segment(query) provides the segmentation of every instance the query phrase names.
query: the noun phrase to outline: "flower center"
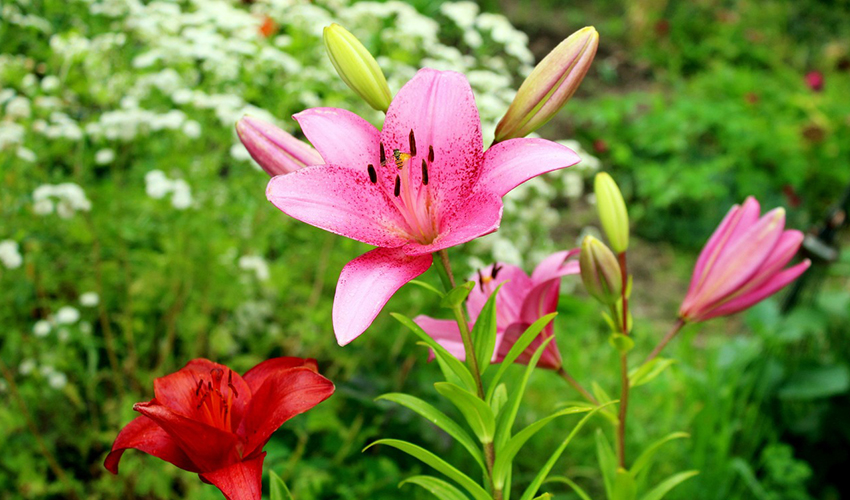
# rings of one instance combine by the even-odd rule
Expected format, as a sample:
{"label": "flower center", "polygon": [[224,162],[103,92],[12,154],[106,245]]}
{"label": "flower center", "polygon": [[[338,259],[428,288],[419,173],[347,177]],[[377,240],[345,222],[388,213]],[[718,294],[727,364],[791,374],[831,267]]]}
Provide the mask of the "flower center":
{"label": "flower center", "polygon": [[482,293],[491,294],[495,287],[490,284],[496,280],[498,274],[502,267],[497,264],[499,263],[494,263],[490,275],[484,275],[480,269],[478,271],[478,278],[479,286]]}
{"label": "flower center", "polygon": [[374,164],[368,164],[367,170],[370,181],[383,189],[403,218],[407,226],[407,232],[410,238],[424,244],[430,244],[438,235],[438,222],[429,185],[429,171],[434,161],[434,148],[429,144],[427,152],[418,150],[413,129],[411,129],[408,142],[409,150],[393,149],[388,156],[383,142],[380,143],[380,162],[377,170]]}
{"label": "flower center", "polygon": [[202,378],[198,381],[195,392],[196,408],[199,419],[212,426],[223,430],[232,431],[232,410],[233,402],[239,395],[232,381],[233,372],[228,370],[226,386],[222,388],[224,373],[220,368],[213,368],[210,372],[210,378],[206,380]]}

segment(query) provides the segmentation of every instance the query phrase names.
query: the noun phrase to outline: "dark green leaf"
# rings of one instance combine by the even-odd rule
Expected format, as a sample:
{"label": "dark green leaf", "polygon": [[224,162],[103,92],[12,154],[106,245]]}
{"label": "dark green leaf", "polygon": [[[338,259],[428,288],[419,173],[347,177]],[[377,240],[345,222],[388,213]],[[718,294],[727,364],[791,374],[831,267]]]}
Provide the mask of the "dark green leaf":
{"label": "dark green leaf", "polygon": [[463,363],[458,360],[432,338],[420,327],[408,317],[397,313],[391,313],[391,316],[411,330],[414,333],[427,345],[434,350],[435,354],[460,380],[467,389],[473,391],[477,391],[477,387],[474,379],[472,375]]}
{"label": "dark green leaf", "polygon": [[451,484],[441,479],[435,477],[423,475],[410,477],[399,483],[399,487],[409,483],[417,485],[425,489],[433,494],[438,498],[442,500],[469,500],[469,497],[464,494]]}
{"label": "dark green leaf", "polygon": [[496,301],[498,293],[503,284],[500,284],[489,297],[476,320],[472,330],[472,336],[476,357],[481,374],[483,375],[489,366],[495,349],[497,327],[496,320]]}
{"label": "dark green leaf", "polygon": [[454,309],[462,305],[475,285],[475,282],[470,281],[456,287],[445,294],[445,295],[441,302],[441,306],[448,309]]}
{"label": "dark green leaf", "polygon": [[447,382],[440,382],[433,384],[440,394],[447,398],[461,411],[474,433],[482,443],[492,443],[495,432],[495,417],[490,407],[481,399],[458,386]]}
{"label": "dark green leaf", "polygon": [[661,500],[668,492],[681,483],[690,478],[699,474],[699,472],[694,470],[695,471],[688,471],[675,474],[663,481],[651,491],[641,497],[641,500]]}

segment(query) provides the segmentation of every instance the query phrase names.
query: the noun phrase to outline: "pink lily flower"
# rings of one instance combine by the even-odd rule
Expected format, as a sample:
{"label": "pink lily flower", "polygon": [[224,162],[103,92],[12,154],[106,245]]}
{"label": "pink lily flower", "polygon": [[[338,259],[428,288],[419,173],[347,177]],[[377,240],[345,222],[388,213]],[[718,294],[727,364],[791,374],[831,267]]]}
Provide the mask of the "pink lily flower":
{"label": "pink lily flower", "polygon": [[783,208],[777,208],[760,217],[760,205],[754,197],[748,197],[742,206],[734,205],[709,240],[697,260],[689,290],[678,314],[684,321],[703,321],[715,317],[729,315],[748,308],[776,292],[794,280],[809,267],[810,261],[806,260],[796,265],[783,269],[796,254],[803,240],[803,234],[796,230],[785,230],[785,212]]}
{"label": "pink lily flower", "polygon": [[265,121],[249,116],[245,116],[238,121],[236,125],[237,134],[251,156],[270,176],[281,175],[293,172],[309,165],[318,165],[323,163],[323,159],[313,147],[294,137],[285,131]]}
{"label": "pink lily flower", "polygon": [[352,112],[333,108],[314,108],[295,115],[306,136],[325,161],[323,166],[312,166],[272,178],[267,188],[267,198],[286,214],[317,227],[378,247],[345,265],[340,275],[333,305],[333,327],[340,346],[349,343],[365,331],[395,291],[430,268],[433,253],[497,230],[502,215],[502,196],[524,181],[549,171],[574,165],[580,158],[568,148],[546,140],[524,138],[505,141],[483,152],[480,121],[472,91],[465,77],[459,73],[422,69],[399,91],[389,107],[382,132]]}
{"label": "pink lily flower", "polygon": [[[580,273],[579,261],[569,259],[579,255],[579,249],[555,253],[543,260],[535,269],[530,277],[519,267],[507,264],[489,266],[470,279],[477,283],[467,299],[467,311],[473,324],[477,319],[487,300],[497,287],[504,283],[496,299],[497,337],[492,362],[501,362],[525,330],[539,318],[556,311],[560,292],[561,277]],[[457,323],[451,320],[442,320],[420,315],[413,320],[443,347],[460,360],[465,360],[465,351]],[[554,339],[546,346],[537,366],[556,370],[562,366],[562,359]],[[521,355],[516,361],[526,365],[544,340],[554,336],[554,322],[550,322]]]}

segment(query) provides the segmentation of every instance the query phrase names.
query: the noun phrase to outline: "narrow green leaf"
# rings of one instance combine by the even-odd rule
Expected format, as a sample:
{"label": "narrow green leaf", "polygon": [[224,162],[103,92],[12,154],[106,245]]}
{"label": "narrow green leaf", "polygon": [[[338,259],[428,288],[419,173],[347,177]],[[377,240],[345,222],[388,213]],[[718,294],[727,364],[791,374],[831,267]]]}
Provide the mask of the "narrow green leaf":
{"label": "narrow green leaf", "polygon": [[675,474],[663,481],[651,491],[641,497],[641,500],[660,500],[670,491],[681,483],[694,476],[698,475],[700,471],[693,470]]}
{"label": "narrow green leaf", "polygon": [[492,443],[495,432],[495,417],[490,407],[481,399],[458,386],[447,382],[439,382],[434,384],[437,391],[452,402],[460,411],[461,411],[474,433],[482,443]]}
{"label": "narrow green leaf", "polygon": [[[613,400],[595,380],[591,384],[591,391],[599,403],[603,405]],[[606,410],[601,413],[612,425],[616,426],[618,423],[618,416],[611,411]]]}
{"label": "narrow green leaf", "polygon": [[487,400],[491,402],[493,393],[499,381],[510,366],[528,347],[548,323],[553,320],[557,313],[550,313],[540,318],[529,326],[524,333],[520,336],[504,358],[496,374],[490,383],[490,388],[487,395]]}
{"label": "narrow green leaf", "polygon": [[475,285],[475,282],[469,281],[458,286],[446,293],[441,302],[441,306],[448,309],[453,309],[462,305]]}
{"label": "narrow green leaf", "polygon": [[638,457],[633,464],[630,472],[635,479],[649,464],[651,460],[661,446],[670,441],[677,439],[688,438],[690,434],[683,432],[673,432],[649,445]]}
{"label": "narrow green leaf", "polygon": [[418,280],[413,279],[408,283],[418,286],[434,293],[442,299],[445,295],[444,293],[432,285],[428,283]]}
{"label": "narrow green leaf", "polygon": [[399,484],[399,487],[409,483],[417,485],[425,489],[441,500],[469,500],[469,497],[467,496],[458,489],[449,483],[441,479],[432,476],[422,475],[407,478]]}
{"label": "narrow green leaf", "polygon": [[370,444],[362,450],[364,451],[376,445],[385,445],[393,447],[410,455],[428,465],[457,483],[471,494],[475,500],[492,500],[491,496],[477,483],[454,467],[432,453],[419,446],[404,441],[392,439],[381,439]]}
{"label": "narrow green leaf", "polygon": [[525,443],[534,435],[550,422],[556,418],[563,416],[591,411],[593,407],[584,406],[565,409],[543,418],[531,424],[512,437],[504,447],[499,450],[493,468],[493,480],[496,488],[502,489],[508,472],[511,468],[513,459]]}
{"label": "narrow green leaf", "polygon": [[534,500],[550,500],[553,498],[552,494],[548,493],[545,493],[535,498]]}
{"label": "narrow green leaf", "polygon": [[616,470],[614,482],[614,491],[613,500],[635,500],[637,496],[637,486],[635,481],[628,471],[621,467]]}
{"label": "narrow green leaf", "polygon": [[474,392],[478,390],[474,379],[472,375],[463,363],[449,353],[446,349],[441,346],[411,319],[401,314],[391,312],[391,316],[408,328],[414,333],[427,345],[434,350],[436,356],[462,381],[462,385]]}
{"label": "narrow green leaf", "polygon": [[670,366],[675,363],[675,360],[664,358],[655,358],[650,361],[633,370],[629,373],[630,387],[634,388],[645,384],[651,381],[666,370]]}
{"label": "narrow green leaf", "polygon": [[626,335],[619,333],[612,333],[609,339],[609,344],[616,349],[622,354],[626,354],[634,348],[634,340],[630,337]]}
{"label": "narrow green leaf", "polygon": [[501,413],[496,430],[495,450],[498,455],[507,442],[511,435],[511,430],[513,425],[526,387],[531,374],[537,364],[545,349],[554,337],[550,337],[542,342],[530,360],[527,366],[522,379],[507,403],[505,411]]}
{"label": "narrow green leaf", "polygon": [[413,396],[401,393],[389,393],[378,397],[376,400],[386,400],[394,402],[403,406],[415,412],[441,429],[451,436],[469,452],[485,473],[486,467],[480,447],[466,431],[457,423],[438,409],[426,402]]}
{"label": "narrow green leaf", "polygon": [[[537,493],[540,487],[559,458],[574,437],[590,418],[598,411],[608,405],[602,405],[595,408],[580,420],[569,434],[551,456],[535,478],[524,492],[520,500],[531,500]],[[607,404],[613,404],[613,402]]]}
{"label": "narrow green leaf", "polygon": [[270,496],[271,500],[294,500],[284,481],[280,477],[280,476],[273,471],[269,471],[269,476]]}
{"label": "narrow green leaf", "polygon": [[571,487],[575,493],[579,496],[581,500],[592,500],[590,496],[580,487],[574,482],[570,479],[565,476],[555,476],[546,480],[545,482],[559,482],[564,483]]}
{"label": "narrow green leaf", "polygon": [[502,408],[508,399],[506,384],[502,383],[497,386],[489,403],[494,415],[498,416]]}
{"label": "narrow green leaf", "polygon": [[437,354],[431,350],[430,344],[420,341],[415,344],[428,348],[429,354],[434,353],[434,359],[438,366],[446,381],[453,383],[462,387],[466,385],[447,362],[445,357]]}
{"label": "narrow green leaf", "polygon": [[471,333],[479,368],[482,376],[490,365],[496,342],[497,321],[496,320],[496,303],[497,295],[503,284],[500,284],[489,297],[476,320]]}
{"label": "narrow green leaf", "polygon": [[596,442],[597,457],[602,475],[607,498],[613,498],[614,488],[614,482],[617,466],[617,460],[615,453],[606,437],[601,429],[597,429],[595,438]]}

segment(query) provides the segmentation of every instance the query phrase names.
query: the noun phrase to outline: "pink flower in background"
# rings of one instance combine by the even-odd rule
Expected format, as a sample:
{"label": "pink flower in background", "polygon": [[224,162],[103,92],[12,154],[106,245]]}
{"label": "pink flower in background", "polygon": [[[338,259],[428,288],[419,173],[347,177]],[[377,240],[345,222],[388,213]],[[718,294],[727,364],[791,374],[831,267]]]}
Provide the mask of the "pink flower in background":
{"label": "pink flower in background", "polygon": [[498,229],[502,211],[501,197],[518,185],[535,176],[579,162],[578,156],[571,150],[548,140],[525,138],[505,141],[483,152],[480,118],[466,77],[458,73],[423,69],[399,91],[389,107],[382,132],[350,111],[332,108],[314,108],[295,115],[305,134],[326,163],[272,178],[267,189],[267,198],[283,212],[308,224],[379,247],[348,263],[341,272],[333,306],[333,325],[338,342],[343,346],[357,337],[368,327],[392,295],[403,285],[427,270],[432,262],[431,253],[475,239]]}
{"label": "pink flower in background", "polygon": [[709,240],[698,258],[689,289],[679,313],[680,317],[686,321],[701,321],[738,312],[751,306],[776,292],[798,277],[811,263],[807,260],[791,267],[784,268],[798,251],[804,235],[798,230],[784,230],[785,220],[785,209],[777,208],[760,217],[760,206],[754,197],[748,197],[742,206],[734,205]]}
{"label": "pink flower in background", "polygon": [[808,87],[815,92],[819,92],[823,90],[824,84],[824,77],[822,73],[818,71],[811,71],[805,75],[805,80]]}
{"label": "pink flower in background", "polygon": [[279,128],[267,122],[253,117],[245,116],[237,122],[236,129],[241,141],[255,161],[271,176],[280,175],[290,173],[309,165],[320,165],[324,163],[323,159],[314,148]]}
{"label": "pink flower in background", "polygon": [[[501,362],[519,337],[531,324],[541,317],[556,311],[559,297],[561,276],[579,274],[579,262],[570,258],[578,256],[579,250],[557,252],[543,260],[535,269],[530,277],[519,267],[507,264],[494,264],[480,271],[474,279],[476,286],[470,293],[467,304],[467,308],[471,321],[475,322],[488,298],[499,285],[504,283],[497,297],[497,339],[492,362]],[[441,320],[421,315],[413,320],[441,345],[460,360],[465,360],[465,351],[457,324],[450,320]],[[546,347],[537,366],[556,370],[562,366],[562,359],[554,340]],[[555,335],[551,321],[541,333],[516,360],[526,365],[534,353],[544,340]]]}

